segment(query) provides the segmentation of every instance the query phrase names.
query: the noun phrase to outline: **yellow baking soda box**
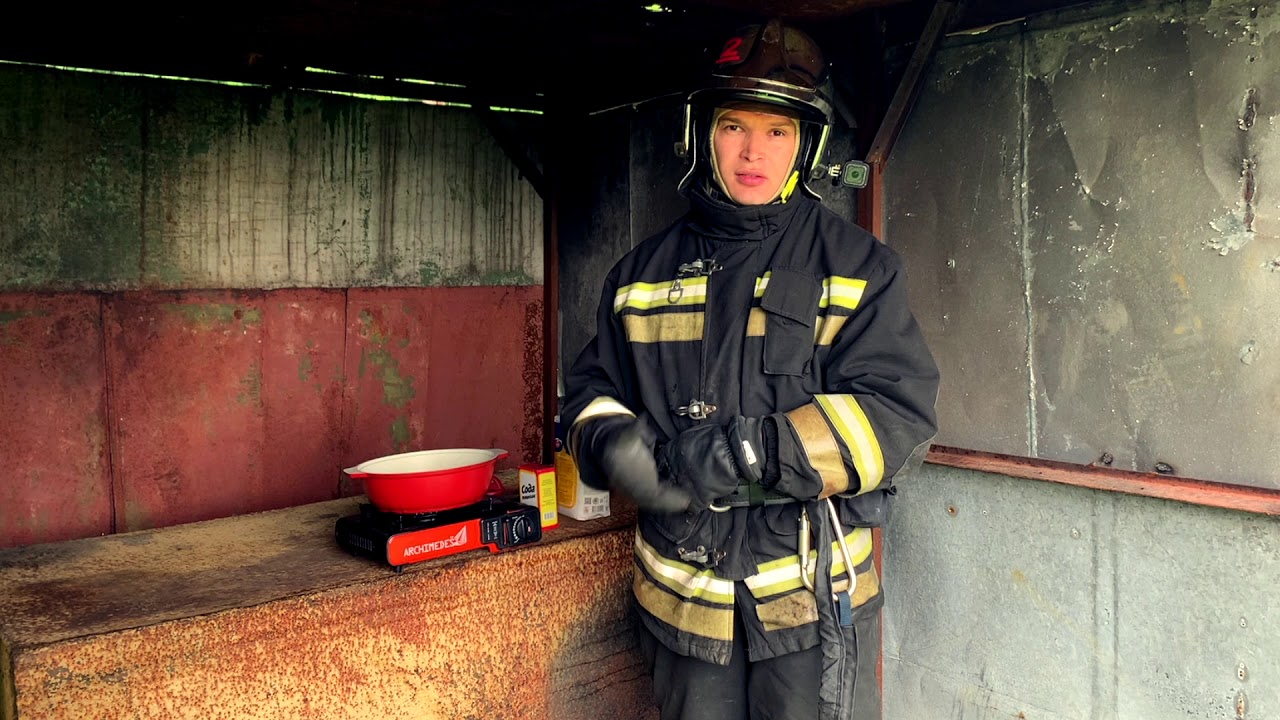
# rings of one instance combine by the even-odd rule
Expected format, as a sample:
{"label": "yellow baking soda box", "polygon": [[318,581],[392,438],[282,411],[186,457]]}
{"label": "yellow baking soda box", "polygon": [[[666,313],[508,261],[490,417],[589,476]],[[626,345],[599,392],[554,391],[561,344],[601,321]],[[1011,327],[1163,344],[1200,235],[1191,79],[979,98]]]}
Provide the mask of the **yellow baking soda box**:
{"label": "yellow baking soda box", "polygon": [[529,463],[519,466],[518,471],[520,503],[538,508],[541,528],[545,531],[559,527],[559,516],[557,506],[556,472],[553,466]]}

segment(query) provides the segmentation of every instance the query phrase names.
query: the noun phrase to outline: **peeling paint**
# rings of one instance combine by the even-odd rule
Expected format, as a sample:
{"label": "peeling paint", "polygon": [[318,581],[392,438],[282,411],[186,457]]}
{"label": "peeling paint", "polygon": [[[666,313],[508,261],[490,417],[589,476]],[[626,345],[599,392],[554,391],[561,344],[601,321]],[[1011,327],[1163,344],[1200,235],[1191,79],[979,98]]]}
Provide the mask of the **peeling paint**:
{"label": "peeling paint", "polygon": [[1241,348],[1239,356],[1241,362],[1246,365],[1252,365],[1257,355],[1257,350],[1256,341],[1251,340]]}
{"label": "peeling paint", "polygon": [[299,381],[305,383],[310,379],[314,370],[312,362],[309,355],[304,354],[299,357],[298,368],[298,377]]}
{"label": "peeling paint", "polygon": [[404,409],[416,394],[413,377],[403,377],[400,372],[398,359],[385,349],[371,349],[362,353],[361,365],[363,377],[363,369],[366,365],[366,361],[380,371],[378,375],[382,385],[384,402],[389,406],[399,409]]}
{"label": "peeling paint", "polygon": [[1238,128],[1243,131],[1249,131],[1253,126],[1256,120],[1258,100],[1257,97],[1257,89],[1251,86],[1246,92],[1238,123]]}
{"label": "peeling paint", "polygon": [[[399,359],[386,348],[390,340],[371,313],[363,310],[360,315],[361,332],[368,338],[371,347],[361,349],[358,371],[358,377],[365,378],[367,370],[374,369],[374,378],[380,383],[383,404],[401,411],[406,410],[416,394],[413,377],[404,375],[401,371]],[[392,419],[388,428],[391,447],[398,452],[406,450],[413,439],[413,433],[407,416],[402,414]],[[402,348],[407,344],[408,338],[400,338],[399,344]]]}
{"label": "peeling paint", "polygon": [[[1108,24],[1100,24],[1095,20],[1055,27],[1051,30],[1039,32],[1028,58],[1028,73],[1051,84],[1060,73],[1070,75],[1081,69],[1081,62],[1088,62],[1087,71],[1094,72],[1107,63],[1107,53],[1113,55],[1135,47],[1131,40],[1117,41],[1114,33],[1127,28],[1134,20],[1133,16],[1118,17]],[[1153,16],[1144,16],[1144,21],[1151,20],[1166,23],[1184,23],[1183,10],[1179,4]],[[1082,52],[1080,48],[1095,48],[1102,53]]]}
{"label": "peeling paint", "polygon": [[167,313],[180,316],[191,326],[206,330],[218,325],[227,325],[240,322],[247,326],[260,325],[262,317],[261,310],[254,308],[245,308],[237,304],[219,303],[191,304],[187,303],[170,303],[162,306],[162,310]]}
{"label": "peeling paint", "polygon": [[1242,3],[1237,0],[1212,0],[1209,5],[1209,10],[1200,18],[1199,22],[1207,32],[1216,38],[1226,40],[1228,45],[1243,43],[1260,46],[1266,39],[1280,31],[1280,13],[1273,4],[1260,2]]}
{"label": "peeling paint", "polygon": [[250,404],[260,406],[262,402],[261,394],[263,377],[261,368],[256,362],[242,378],[240,383],[241,389],[236,398],[237,403],[244,405]]}
{"label": "peeling paint", "polygon": [[0,326],[6,325],[10,323],[30,317],[44,317],[48,315],[48,310],[38,309],[36,310],[4,311],[0,311]]}
{"label": "peeling paint", "polygon": [[1243,207],[1216,220],[1210,222],[1210,226],[1219,233],[1218,237],[1210,238],[1203,243],[1205,247],[1216,252],[1222,256],[1227,256],[1230,252],[1240,250],[1254,238],[1254,233],[1246,227],[1246,213]]}

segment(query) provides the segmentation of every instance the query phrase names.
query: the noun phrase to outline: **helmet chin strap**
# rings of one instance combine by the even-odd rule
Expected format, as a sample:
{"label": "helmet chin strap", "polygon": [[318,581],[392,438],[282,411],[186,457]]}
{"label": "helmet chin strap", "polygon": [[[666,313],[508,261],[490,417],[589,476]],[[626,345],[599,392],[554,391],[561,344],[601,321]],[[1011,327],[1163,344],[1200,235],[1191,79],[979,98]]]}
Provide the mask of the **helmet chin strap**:
{"label": "helmet chin strap", "polygon": [[[769,201],[760,204],[770,204],[780,199],[785,203],[794,190],[799,177],[799,172],[794,170],[800,148],[800,122],[792,117],[794,142],[792,156],[788,165],[793,171],[780,180]],[[715,150],[715,135],[719,126],[720,119],[732,109],[730,108],[717,108],[713,114],[710,130],[710,161],[712,169],[712,177],[719,188],[730,201],[738,205],[745,205],[736,200],[730,192],[720,169],[717,154]]]}

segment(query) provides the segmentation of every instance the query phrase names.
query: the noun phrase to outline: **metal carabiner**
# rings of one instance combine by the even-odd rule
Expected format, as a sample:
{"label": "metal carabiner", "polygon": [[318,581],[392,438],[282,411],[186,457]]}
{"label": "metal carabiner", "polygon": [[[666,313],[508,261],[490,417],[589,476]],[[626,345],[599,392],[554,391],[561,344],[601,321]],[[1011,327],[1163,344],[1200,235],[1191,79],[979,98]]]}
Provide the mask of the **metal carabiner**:
{"label": "metal carabiner", "polygon": [[798,546],[801,580],[804,587],[812,593],[816,592],[814,579],[810,577],[811,563],[809,556],[811,548],[810,523],[806,509],[802,507],[799,522]]}
{"label": "metal carabiner", "polygon": [[825,501],[827,505],[831,522],[845,565],[846,572],[849,578],[849,586],[847,593],[851,598],[854,594],[857,583],[855,567],[839,517],[832,500],[829,496]]}
{"label": "metal carabiner", "polygon": [[[810,523],[806,509],[801,509],[798,545],[801,579],[803,586],[811,592],[816,592],[814,579],[810,575],[811,570],[815,570],[816,561],[810,561],[809,554],[811,550]],[[849,578],[848,594],[852,596],[856,587],[855,565],[837,512],[831,499],[826,497],[825,502],[828,509],[828,514]]]}
{"label": "metal carabiner", "polygon": [[673,282],[668,294],[668,304],[675,304],[679,301],[683,294],[682,279],[681,277],[677,277]]}

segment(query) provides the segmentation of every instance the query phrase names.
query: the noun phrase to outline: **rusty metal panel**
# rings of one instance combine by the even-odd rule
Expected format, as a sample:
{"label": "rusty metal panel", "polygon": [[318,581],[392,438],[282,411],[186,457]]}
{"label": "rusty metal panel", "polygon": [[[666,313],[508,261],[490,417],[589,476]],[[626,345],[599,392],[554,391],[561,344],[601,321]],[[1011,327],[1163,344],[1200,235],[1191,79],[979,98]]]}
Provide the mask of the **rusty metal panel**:
{"label": "rusty metal panel", "polygon": [[[1003,284],[985,280],[965,297],[917,284],[912,299],[944,309],[949,298],[969,305],[976,332],[971,338],[949,335],[935,323],[924,328],[944,364],[942,407],[946,442],[971,436],[974,448],[996,450],[957,406],[957,394],[997,393],[1010,401],[995,417],[1007,427],[1026,426],[1027,454],[1082,464],[1110,455],[1113,467],[1149,471],[1162,460],[1181,475],[1269,488],[1280,486],[1279,365],[1263,360],[1279,341],[1277,205],[1273,190],[1280,75],[1280,14],[1272,4],[1216,3],[1100,3],[979,36],[950,39],[932,73],[936,83],[919,100],[933,110],[910,120],[931,127],[936,97],[954,86],[1006,87],[990,68],[963,60],[984,52],[1009,57],[1016,78],[1007,91],[986,95],[987,103],[1022,119],[1017,133],[999,135],[1019,144],[1010,228],[1025,239],[1000,267],[1019,276]],[[927,465],[920,482],[903,485],[886,538],[885,717],[1143,720],[1178,717],[1266,718],[1278,712],[1275,612],[1269,596],[1278,556],[1274,518]],[[894,160],[897,188],[955,186],[999,155],[991,151],[962,163],[923,161],[987,139],[972,106],[951,103],[952,131],[938,125],[912,142],[913,164]],[[989,260],[1000,240],[954,208],[938,218],[960,236],[956,266]],[[959,359],[985,352],[1016,310],[1028,317],[992,363],[973,365],[965,374],[946,371]],[[926,259],[933,236],[918,232],[890,237]],[[915,210],[905,198],[890,220],[901,229]]]}
{"label": "rusty metal panel", "polygon": [[144,101],[140,86],[102,77],[0,67],[0,289],[54,289],[84,285],[110,287],[136,284],[143,255],[139,206],[143,185],[143,154],[139,140]]}
{"label": "rusty metal panel", "polygon": [[951,39],[941,53],[890,165],[889,241],[908,256],[915,305],[943,367],[939,443],[1079,463],[1105,461],[1114,467],[1271,488],[1280,487],[1280,365],[1264,361],[1269,348],[1279,347],[1280,207],[1272,189],[1280,152],[1273,126],[1280,107],[1280,10],[1246,1],[1207,4],[1096,5],[1031,20],[984,36]]}
{"label": "rusty metal panel", "polygon": [[214,292],[203,294],[127,293],[107,299],[105,313],[108,383],[112,391],[113,439],[112,471],[119,489],[115,499],[119,531],[130,531],[241,513],[253,510],[263,487],[262,324],[262,293]]}
{"label": "rusty metal panel", "polygon": [[514,467],[521,463],[541,460],[543,363],[542,293],[539,287],[440,288],[430,291],[434,302],[433,321],[430,330],[431,359],[426,378],[423,443],[428,447],[500,447],[511,453],[498,467]]}
{"label": "rusty metal panel", "polygon": [[338,497],[342,454],[346,439],[343,414],[346,382],[344,364],[346,296],[341,290],[277,290],[265,294],[262,304],[262,372],[263,436],[250,440],[262,444],[263,479],[255,509],[266,510]]}
{"label": "rusty metal panel", "polygon": [[111,478],[108,472],[100,300],[93,296],[0,294],[0,454],[5,466],[4,482],[0,484],[0,547],[48,542],[112,532]]}
{"label": "rusty metal panel", "polygon": [[[346,364],[351,406],[346,416],[352,439],[347,460],[351,464],[387,454],[445,447],[499,447],[512,453],[498,467],[507,467],[541,458],[541,294],[539,288],[441,288],[429,290],[387,289],[354,289],[349,292]],[[354,484],[347,491],[359,491]]]}
{"label": "rusty metal panel", "polygon": [[1181,476],[1280,488],[1280,365],[1264,359],[1280,348],[1280,262],[1280,208],[1273,188],[1280,185],[1274,119],[1280,115],[1280,14],[1274,6],[1235,2],[1190,9],[1180,6],[1120,13],[1028,33],[1028,233],[1035,280],[1030,286],[1035,348],[1035,428],[1040,456],[1087,463],[1109,453],[1116,466],[1149,472],[1164,462]]}
{"label": "rusty metal panel", "polygon": [[542,204],[534,190],[469,110],[301,93],[3,67],[0,76],[0,288],[53,288],[166,289],[461,285],[526,285],[542,283]]}
{"label": "rusty metal panel", "polygon": [[0,552],[0,635],[14,654],[13,692],[18,717],[156,720],[181,716],[304,720],[308,718],[361,717],[455,720],[468,717],[574,720],[597,720],[603,711],[620,720],[652,720],[649,684],[636,650],[629,612],[633,513],[590,523],[569,522],[536,544],[494,555],[482,550],[410,566],[402,574],[341,552],[331,537],[335,518],[356,511],[356,498],[179,527]]}
{"label": "rusty metal panel", "polygon": [[1025,272],[1022,223],[1021,46],[1017,41],[972,44],[952,41],[940,49],[924,80],[917,103],[892,152],[885,173],[885,241],[905,258],[911,305],[941,369],[938,443],[1015,454],[1029,453],[1027,381],[1027,313],[1024,300]]}
{"label": "rusty metal panel", "polygon": [[[219,517],[331,496],[336,492],[339,444],[325,432],[339,425],[342,347],[341,295],[305,291],[301,297],[216,291],[204,293],[128,293],[108,298],[105,310],[108,385],[112,395],[113,436],[112,471],[118,490],[115,499],[118,530],[134,530]],[[308,407],[294,407],[305,397]]]}

